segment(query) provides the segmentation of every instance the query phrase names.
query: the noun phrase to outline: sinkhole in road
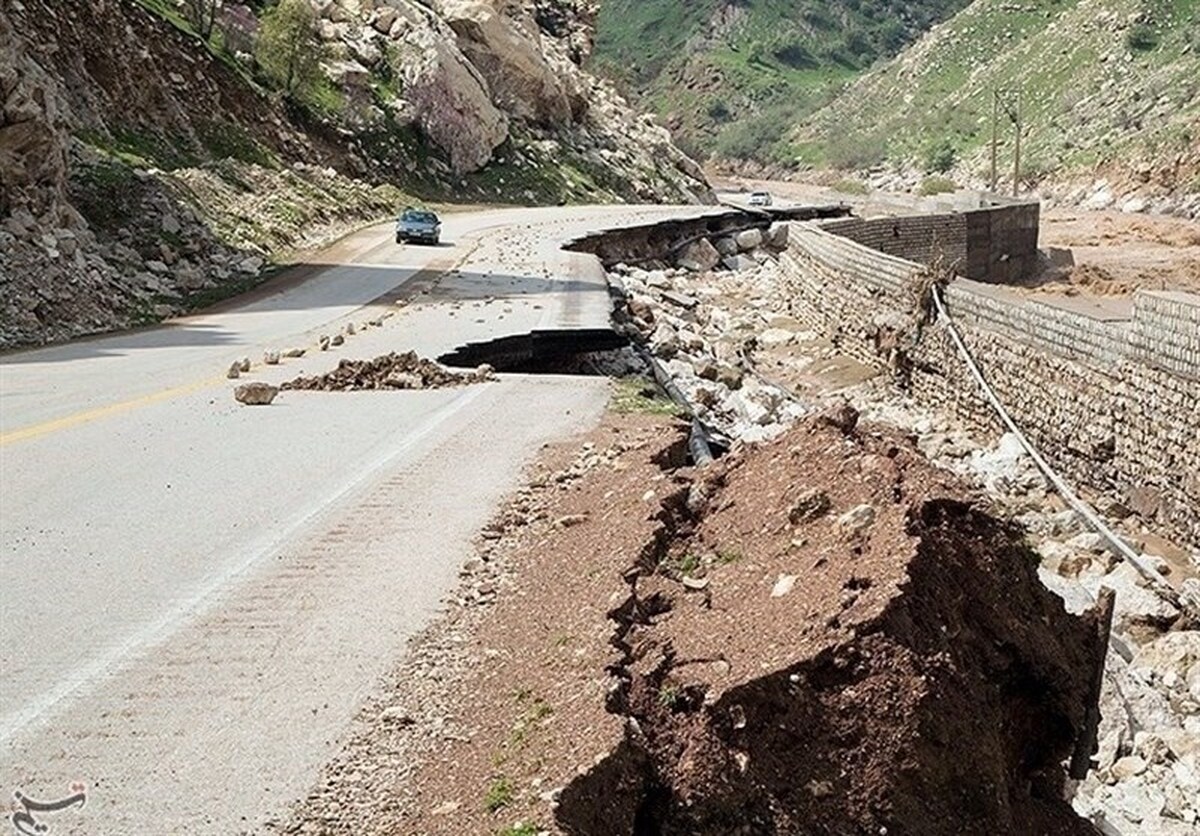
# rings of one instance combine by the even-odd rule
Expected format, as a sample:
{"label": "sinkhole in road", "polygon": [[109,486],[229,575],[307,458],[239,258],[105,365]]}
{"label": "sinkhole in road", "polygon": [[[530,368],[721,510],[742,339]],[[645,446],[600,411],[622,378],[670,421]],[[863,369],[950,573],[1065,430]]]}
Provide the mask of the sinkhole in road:
{"label": "sinkhole in road", "polygon": [[438,357],[438,361],[446,366],[473,369],[485,363],[497,371],[514,373],[619,376],[628,371],[630,351],[628,339],[609,329],[563,329],[535,331],[523,334],[506,336],[483,342],[466,344]]}

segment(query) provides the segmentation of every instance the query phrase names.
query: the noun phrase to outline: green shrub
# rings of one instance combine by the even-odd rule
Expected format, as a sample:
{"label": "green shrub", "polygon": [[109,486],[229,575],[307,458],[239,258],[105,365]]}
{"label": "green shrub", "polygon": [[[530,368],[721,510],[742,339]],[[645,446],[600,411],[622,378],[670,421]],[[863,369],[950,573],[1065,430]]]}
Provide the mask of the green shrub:
{"label": "green shrub", "polygon": [[848,178],[843,178],[835,183],[832,187],[835,191],[846,194],[859,195],[864,195],[868,194],[869,190],[866,184],[859,180]]}
{"label": "green shrub", "polygon": [[271,151],[256,140],[245,128],[231,122],[212,121],[201,124],[197,131],[198,137],[210,155],[216,159],[232,159],[265,167],[277,167],[278,163]]}
{"label": "green shrub", "polygon": [[512,785],[508,778],[501,776],[492,782],[484,798],[484,807],[490,813],[494,813],[512,803],[515,797]]}
{"label": "green shrub", "polygon": [[725,101],[718,99],[709,104],[707,111],[708,117],[715,122],[722,123],[728,122],[732,115]]}
{"label": "green shrub", "polygon": [[832,168],[844,170],[858,170],[865,169],[883,162],[886,157],[886,145],[880,138],[873,135],[855,135],[844,137],[831,143],[827,149],[826,160]]}
{"label": "green shrub", "polygon": [[1127,47],[1134,52],[1147,52],[1156,49],[1159,44],[1159,35],[1153,27],[1145,23],[1137,23],[1127,32],[1125,40]]}
{"label": "green shrub", "polygon": [[947,139],[943,139],[927,147],[923,157],[924,171],[933,173],[944,174],[953,168],[957,160],[957,152],[952,143]]}
{"label": "green shrub", "polygon": [[500,831],[499,836],[536,836],[541,831],[537,826],[531,823],[517,823]]}
{"label": "green shrub", "polygon": [[142,211],[143,186],[137,177],[133,168],[122,160],[114,158],[88,164],[78,164],[72,167],[69,189],[73,205],[94,228],[107,232],[113,232],[136,221]]}
{"label": "green shrub", "polygon": [[931,176],[924,179],[921,183],[918,189],[918,193],[923,196],[929,196],[956,191],[958,187],[954,181],[948,178],[939,176]]}

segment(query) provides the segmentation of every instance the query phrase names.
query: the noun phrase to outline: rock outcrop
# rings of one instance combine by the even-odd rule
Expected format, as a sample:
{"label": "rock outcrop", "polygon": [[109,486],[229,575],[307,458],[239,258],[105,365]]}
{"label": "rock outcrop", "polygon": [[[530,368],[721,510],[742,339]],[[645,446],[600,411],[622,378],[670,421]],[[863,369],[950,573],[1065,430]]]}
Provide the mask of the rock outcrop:
{"label": "rock outcrop", "polygon": [[0,7],[0,347],[47,342],[159,320],[194,308],[251,284],[276,253],[314,245],[352,224],[389,214],[413,192],[431,197],[553,203],[574,200],[707,201],[712,195],[700,169],[673,146],[667,133],[631,110],[611,86],[584,73],[594,11],[587,3],[548,0],[519,3],[449,0],[430,5],[406,0],[312,0],[334,107],[321,111],[248,83],[258,22],[250,7],[228,2],[221,24],[229,50],[223,53],[134,0],[101,0],[67,5],[48,0],[25,0]]}
{"label": "rock outcrop", "polygon": [[452,173],[459,175],[474,171],[497,159],[497,149],[507,143],[524,152],[523,165],[537,167],[572,162],[621,198],[693,200],[709,200],[709,190],[702,170],[672,144],[669,133],[634,111],[610,84],[584,72],[582,65],[591,52],[595,11],[591,4],[561,0],[528,0],[514,3],[495,0],[442,0],[428,7],[409,0],[364,3],[357,0],[336,0],[322,4],[322,35],[340,61],[326,67],[339,82],[346,78],[342,60],[359,62],[367,74],[382,72],[400,80],[399,91],[384,94],[382,103],[361,108],[358,116],[366,126],[379,128],[388,118],[415,126],[447,155]]}

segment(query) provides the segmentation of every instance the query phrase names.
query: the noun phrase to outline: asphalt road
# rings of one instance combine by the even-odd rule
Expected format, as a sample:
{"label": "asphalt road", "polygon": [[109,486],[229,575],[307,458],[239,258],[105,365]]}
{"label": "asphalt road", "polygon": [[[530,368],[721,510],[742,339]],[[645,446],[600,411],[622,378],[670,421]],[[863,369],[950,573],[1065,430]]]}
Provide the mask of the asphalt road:
{"label": "asphalt road", "polygon": [[[463,344],[540,328],[584,328],[608,321],[608,296],[595,265],[560,251],[559,241],[584,231],[683,210],[612,208],[509,210],[447,216],[442,248],[397,247],[386,224],[354,235],[249,296],[161,327],[0,357],[0,792],[65,797],[74,781],[87,784],[87,805],[44,816],[53,833],[229,833],[262,831],[308,789],[362,701],[452,584],[475,536],[541,444],[585,429],[599,418],[607,397],[607,383],[599,379],[520,376],[462,389],[393,393],[284,393],[269,409],[237,406],[224,372],[240,356],[256,361],[248,379],[278,380],[328,370],[340,359],[413,348],[431,357]],[[305,358],[262,367],[263,350],[306,347]],[[359,326],[339,349],[316,351],[318,337],[343,331],[349,322]],[[361,326],[387,312],[381,327]]]}

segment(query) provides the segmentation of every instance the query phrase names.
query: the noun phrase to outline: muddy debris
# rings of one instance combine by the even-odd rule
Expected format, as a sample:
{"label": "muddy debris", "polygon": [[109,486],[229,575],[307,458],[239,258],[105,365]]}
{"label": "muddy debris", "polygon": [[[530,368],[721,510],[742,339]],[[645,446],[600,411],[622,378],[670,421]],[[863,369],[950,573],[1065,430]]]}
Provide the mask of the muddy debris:
{"label": "muddy debris", "polygon": [[318,376],[300,377],[284,383],[281,388],[287,390],[346,391],[379,390],[408,390],[440,388],[466,385],[494,380],[495,376],[491,367],[483,365],[468,373],[453,372],[433,361],[422,358],[412,351],[403,353],[394,352],[369,360],[342,359],[334,371]]}
{"label": "muddy debris", "polygon": [[678,496],[662,503],[661,531],[628,577],[629,595],[611,611],[615,656],[608,710],[625,719],[625,737],[611,753],[564,787],[556,811],[556,825],[573,836],[621,834],[918,834],[930,836],[971,833],[1096,834],[1066,799],[1068,759],[1091,756],[1096,680],[1107,646],[1098,613],[1071,614],[1037,579],[1038,560],[1018,526],[989,515],[956,477],[935,468],[901,435],[845,421],[808,420],[773,442],[731,454],[712,467],[713,498],[700,517]]}

